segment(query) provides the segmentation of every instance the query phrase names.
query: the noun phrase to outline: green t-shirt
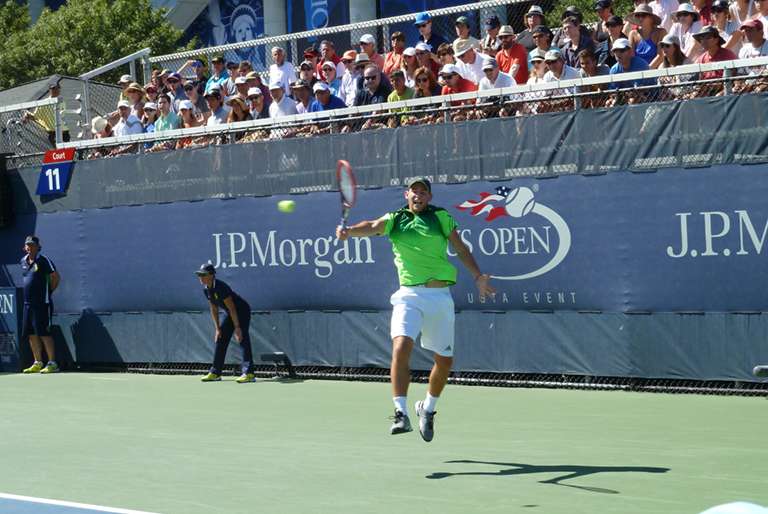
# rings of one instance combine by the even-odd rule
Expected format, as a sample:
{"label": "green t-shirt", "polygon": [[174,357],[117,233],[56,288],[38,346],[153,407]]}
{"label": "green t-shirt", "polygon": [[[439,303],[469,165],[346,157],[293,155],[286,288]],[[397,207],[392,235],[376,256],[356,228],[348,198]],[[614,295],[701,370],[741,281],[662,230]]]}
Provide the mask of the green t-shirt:
{"label": "green t-shirt", "polygon": [[440,280],[456,284],[457,270],[447,259],[448,236],[459,226],[445,209],[429,205],[426,210],[418,214],[413,213],[406,207],[385,216],[386,222],[384,232],[391,240],[395,257],[394,262],[398,272],[400,286],[411,286],[423,284],[431,280]]}
{"label": "green t-shirt", "polygon": [[[388,102],[396,102],[400,101],[409,100],[414,97],[414,90],[410,88],[406,88],[402,96],[394,89],[389,95],[387,99]],[[407,111],[407,108],[402,108],[398,109],[392,109],[393,112],[403,112]]]}
{"label": "green t-shirt", "polygon": [[159,132],[181,128],[180,118],[173,112],[171,110],[167,116],[160,116],[155,122],[155,131]]}

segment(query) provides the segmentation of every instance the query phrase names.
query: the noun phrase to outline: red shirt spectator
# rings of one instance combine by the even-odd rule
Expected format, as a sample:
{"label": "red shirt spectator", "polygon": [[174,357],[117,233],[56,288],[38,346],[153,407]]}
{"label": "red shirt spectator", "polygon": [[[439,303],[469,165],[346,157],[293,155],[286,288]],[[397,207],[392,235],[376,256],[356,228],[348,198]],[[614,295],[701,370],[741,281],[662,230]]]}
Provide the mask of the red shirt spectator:
{"label": "red shirt spectator", "polygon": [[[738,57],[731,51],[722,47],[725,42],[719,33],[718,29],[712,26],[706,26],[693,36],[705,50],[696,60],[696,63],[704,64],[706,63],[733,60]],[[716,71],[701,72],[701,80],[722,78],[723,74],[723,69]]]}
{"label": "red shirt spectator", "polygon": [[[444,95],[477,91],[478,86],[470,80],[465,79],[459,74],[459,70],[457,66],[452,64],[447,64],[441,69],[440,74],[446,84],[442,89],[441,94]],[[463,101],[452,101],[450,105],[454,106],[474,104],[475,100],[467,100]]]}
{"label": "red shirt spectator", "polygon": [[383,74],[388,75],[393,71],[402,68],[403,58],[404,60],[403,53],[405,49],[405,35],[401,32],[396,32],[391,36],[392,50],[385,55],[383,69]]}
{"label": "red shirt spectator", "polygon": [[[525,47],[515,41],[513,32],[510,26],[502,26],[499,33],[499,39],[501,40],[502,48],[496,55],[497,62],[501,71],[510,75],[513,75],[517,84],[523,84],[527,83],[528,77],[528,56]],[[511,71],[516,64],[516,71]]]}

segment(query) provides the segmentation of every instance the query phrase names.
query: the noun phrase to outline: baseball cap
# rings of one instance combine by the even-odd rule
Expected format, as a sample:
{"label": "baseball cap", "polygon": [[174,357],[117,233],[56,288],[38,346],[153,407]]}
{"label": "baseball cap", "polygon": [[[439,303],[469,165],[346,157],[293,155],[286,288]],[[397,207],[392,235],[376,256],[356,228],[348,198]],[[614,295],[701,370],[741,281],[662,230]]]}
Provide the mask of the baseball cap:
{"label": "baseball cap", "polygon": [[251,71],[245,76],[246,80],[250,80],[259,79],[260,77],[258,73],[254,71]]}
{"label": "baseball cap", "polygon": [[751,19],[741,24],[740,29],[742,29],[746,27],[752,28],[763,31],[763,25],[761,21],[757,19]]}
{"label": "baseball cap", "polygon": [[616,15],[612,15],[607,19],[605,23],[607,27],[614,27],[623,26],[624,22],[622,18]]}
{"label": "baseball cap", "polygon": [[482,70],[490,69],[494,69],[498,67],[498,64],[495,58],[491,57],[483,59],[483,63],[482,66]]}
{"label": "baseball cap", "polygon": [[431,192],[431,182],[426,178],[422,177],[418,177],[413,179],[408,182],[408,186],[406,187],[409,189],[413,187],[413,186],[417,184],[421,184],[425,186],[428,191]]}
{"label": "baseball cap", "polygon": [[118,108],[123,108],[123,107],[127,108],[131,108],[131,104],[126,100],[120,100],[117,105]]}
{"label": "baseball cap", "polygon": [[248,89],[247,94],[247,98],[254,96],[261,96],[262,92],[260,88],[256,87],[252,87]]}
{"label": "baseball cap", "polygon": [[24,245],[25,244],[32,244],[39,245],[39,240],[38,236],[30,235],[26,237]]}
{"label": "baseball cap", "polygon": [[539,25],[535,27],[534,27],[530,34],[535,34],[539,33],[543,34],[552,35],[551,31],[547,26],[543,25]]}
{"label": "baseball cap", "polygon": [[307,48],[303,51],[303,55],[305,58],[308,57],[315,57],[320,55],[320,53],[314,45]]}
{"label": "baseball cap", "polygon": [[612,0],[597,0],[594,5],[594,10],[600,9],[604,9],[612,6],[613,3]]}
{"label": "baseball cap", "polygon": [[299,68],[302,69],[306,67],[307,68],[311,70],[314,70],[314,66],[312,62],[311,61],[305,60],[300,63]]}
{"label": "baseball cap", "polygon": [[342,60],[354,60],[357,56],[357,52],[354,50],[349,50],[345,52],[344,52],[342,56]]}
{"label": "baseball cap", "polygon": [[118,82],[118,84],[130,84],[133,80],[131,76],[127,74],[121,76]]}
{"label": "baseball cap", "polygon": [[675,35],[671,34],[668,34],[664,36],[660,42],[660,44],[665,45],[675,45],[679,47],[681,46],[679,37]]}
{"label": "baseball cap", "polygon": [[195,273],[198,277],[199,276],[215,275],[215,267],[211,264],[210,263],[206,263],[206,264],[201,265],[199,269],[195,271]]}
{"label": "baseball cap", "polygon": [[499,18],[495,15],[485,19],[484,23],[485,27],[490,28],[496,28],[501,26],[501,23]]}
{"label": "baseball cap", "polygon": [[238,85],[242,85],[247,83],[247,77],[243,76],[238,76],[235,80],[235,84]]}
{"label": "baseball cap", "polygon": [[190,66],[194,68],[200,68],[204,66],[201,60],[193,60]]}
{"label": "baseball cap", "polygon": [[429,13],[425,12],[421,12],[416,15],[416,18],[414,24],[417,25],[421,25],[430,21],[431,17]]}
{"label": "baseball cap", "polygon": [[623,50],[631,48],[631,45],[628,39],[624,38],[620,38],[616,40],[615,40],[611,48],[611,51],[619,50]]}
{"label": "baseball cap", "polygon": [[530,54],[530,59],[532,62],[535,61],[544,61],[547,52],[546,51],[539,48],[535,48]]}
{"label": "baseball cap", "polygon": [[217,64],[215,63],[219,63],[223,64],[225,62],[223,56],[216,56],[211,59],[211,60],[212,63]]}
{"label": "baseball cap", "polygon": [[562,55],[559,49],[549,49],[544,56],[544,60],[547,62],[551,62],[560,60],[562,59]]}
{"label": "baseball cap", "polygon": [[362,43],[371,44],[375,44],[375,39],[373,35],[369,34],[365,34],[360,37],[359,42]]}
{"label": "baseball cap", "polygon": [[329,85],[323,82],[319,81],[314,84],[313,88],[313,92],[316,93],[319,91],[330,91]]}
{"label": "baseball cap", "polygon": [[408,56],[415,56],[416,52],[415,48],[411,47],[407,47],[403,52],[403,55]]}
{"label": "baseball cap", "polygon": [[296,89],[304,87],[309,88],[310,86],[309,82],[303,79],[299,79],[292,83],[291,86],[292,89]]}
{"label": "baseball cap", "polygon": [[415,47],[415,51],[422,51],[431,52],[432,50],[432,46],[422,41],[418,42]]}
{"label": "baseball cap", "polygon": [[370,62],[369,56],[364,52],[358,53],[355,59],[355,64],[359,64],[366,63]]}
{"label": "baseball cap", "polygon": [[330,67],[334,69],[335,71],[336,67],[336,64],[332,61],[324,61],[321,66],[321,68]]}
{"label": "baseball cap", "polygon": [[441,69],[439,74],[442,75],[459,74],[459,69],[456,65],[452,64],[446,64]]}
{"label": "baseball cap", "polygon": [[220,88],[216,85],[212,86],[211,87],[211,88],[206,91],[204,96],[206,97],[211,96],[216,96],[220,97],[221,93]]}
{"label": "baseball cap", "polygon": [[401,69],[395,69],[389,74],[390,79],[395,79],[393,78],[398,77],[405,78],[405,74],[403,70]]}
{"label": "baseball cap", "polygon": [[194,110],[194,106],[190,100],[183,100],[179,102],[179,110]]}
{"label": "baseball cap", "polygon": [[153,102],[146,102],[143,108],[145,111],[148,110],[157,110],[157,104]]}
{"label": "baseball cap", "polygon": [[567,6],[561,18],[564,19],[570,16],[572,16],[576,17],[580,19],[582,18],[582,13],[576,6],[572,5],[571,6]]}
{"label": "baseball cap", "polygon": [[283,87],[282,83],[278,81],[274,80],[269,83],[269,90],[278,89],[282,89]]}
{"label": "baseball cap", "polygon": [[457,18],[454,24],[455,25],[463,24],[467,26],[469,26],[469,19],[465,16],[462,15]]}
{"label": "baseball cap", "polygon": [[729,9],[729,5],[727,1],[725,0],[714,0],[712,3],[711,7],[712,11],[728,11]]}

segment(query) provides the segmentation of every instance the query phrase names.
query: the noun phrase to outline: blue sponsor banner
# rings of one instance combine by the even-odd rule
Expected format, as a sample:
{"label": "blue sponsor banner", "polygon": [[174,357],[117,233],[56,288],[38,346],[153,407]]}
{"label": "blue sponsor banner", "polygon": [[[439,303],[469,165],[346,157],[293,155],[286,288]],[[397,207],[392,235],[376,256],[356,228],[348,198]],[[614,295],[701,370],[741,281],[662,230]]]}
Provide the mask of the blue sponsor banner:
{"label": "blue sponsor banner", "polygon": [[0,372],[13,372],[18,371],[19,365],[19,324],[20,308],[21,304],[19,296],[20,291],[15,288],[0,288]]}
{"label": "blue sponsor banner", "polygon": [[[332,26],[344,25],[349,23],[349,0],[305,0],[303,1],[290,1],[286,3],[287,13],[288,33],[293,33],[314,30]],[[315,37],[297,40],[297,47],[299,54],[291,59],[297,65],[301,62],[304,49],[313,45],[319,48],[321,39],[327,39],[333,42],[337,55],[341,56],[343,52],[353,47],[357,48],[356,42],[351,42],[347,33],[328,34],[322,38]]]}
{"label": "blue sponsor banner", "polygon": [[[382,18],[412,14],[415,16],[419,12],[467,4],[467,0],[449,0],[445,1],[431,0],[379,0],[379,13]],[[476,11],[455,14],[450,17],[441,17],[432,24],[432,31],[450,43],[457,37],[453,23],[458,16],[464,15],[474,19]],[[414,46],[418,41],[420,36],[419,31],[414,27],[413,21],[395,24],[390,27],[390,33],[400,31],[405,34],[407,46]],[[474,22],[472,26],[474,31]],[[384,43],[389,45],[388,41]],[[436,47],[433,51],[437,51]]]}
{"label": "blue sponsor banner", "polygon": [[[563,176],[551,180],[517,179],[506,182],[435,185],[433,204],[447,208],[459,224],[459,234],[484,271],[495,276],[496,296],[480,303],[471,278],[454,256],[452,260],[461,271],[453,292],[457,308],[491,310],[685,311],[766,311],[765,245],[768,234],[768,208],[764,201],[768,188],[765,166],[723,166],[709,169],[675,169],[639,174],[617,172],[602,176]],[[342,244],[332,236],[339,217],[337,193],[314,193],[291,197],[281,196],[137,206],[37,215],[35,231],[64,278],[55,296],[58,312],[77,312],[87,307],[99,311],[170,310],[204,309],[205,303],[193,271],[203,262],[213,262],[221,276],[256,309],[387,309],[397,281],[390,244],[385,237],[355,239]],[[402,189],[361,190],[351,221],[373,219],[404,204]],[[276,202],[290,197],[298,202],[294,214],[279,213]],[[3,237],[3,249],[19,248],[20,242]],[[10,255],[3,262],[16,262],[20,256]],[[9,269],[18,278],[17,265]]]}

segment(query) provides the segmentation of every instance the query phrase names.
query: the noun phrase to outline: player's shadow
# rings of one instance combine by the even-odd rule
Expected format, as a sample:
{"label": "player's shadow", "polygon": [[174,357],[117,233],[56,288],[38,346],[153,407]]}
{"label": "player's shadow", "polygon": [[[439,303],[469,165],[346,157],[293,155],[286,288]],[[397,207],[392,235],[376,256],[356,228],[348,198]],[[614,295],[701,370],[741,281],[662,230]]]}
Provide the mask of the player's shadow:
{"label": "player's shadow", "polygon": [[574,488],[591,492],[610,494],[619,494],[619,491],[603,488],[577,485],[563,482],[598,473],[666,473],[670,468],[656,467],[628,466],[592,466],[570,465],[538,465],[468,460],[454,460],[445,462],[449,464],[459,463],[470,464],[480,464],[494,466],[499,466],[503,468],[495,471],[436,472],[424,477],[428,479],[441,479],[459,476],[508,476],[541,473],[549,474],[558,473],[564,474],[551,479],[539,481],[539,483],[556,485]]}

